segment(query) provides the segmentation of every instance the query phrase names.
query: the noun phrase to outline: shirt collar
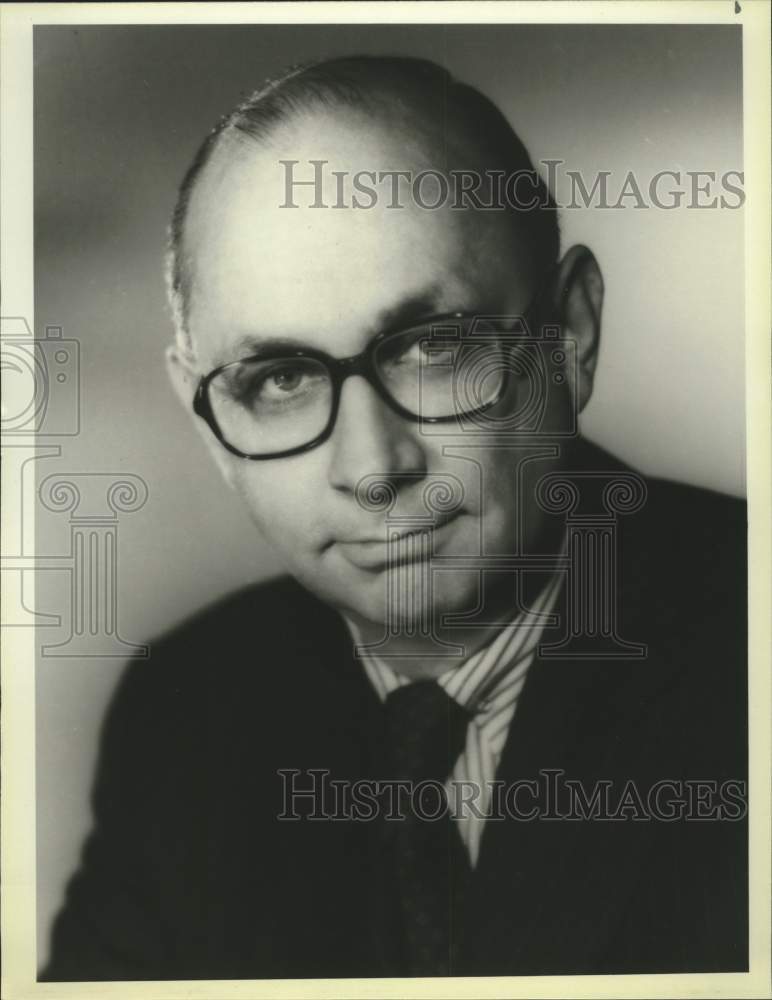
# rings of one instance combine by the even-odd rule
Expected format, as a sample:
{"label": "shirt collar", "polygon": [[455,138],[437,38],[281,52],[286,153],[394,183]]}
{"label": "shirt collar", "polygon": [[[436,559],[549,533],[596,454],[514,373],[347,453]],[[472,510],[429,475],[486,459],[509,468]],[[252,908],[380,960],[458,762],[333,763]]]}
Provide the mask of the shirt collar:
{"label": "shirt collar", "polygon": [[[479,718],[489,711],[502,691],[515,685],[519,688],[546,626],[552,624],[551,613],[563,580],[562,574],[557,573],[547,583],[531,609],[519,612],[502,627],[488,644],[438,677],[437,682],[456,702]],[[413,681],[409,678],[395,671],[386,660],[368,652],[359,655],[367,676],[382,701],[394,690]],[[345,619],[356,644],[361,644],[361,637],[355,624]]]}

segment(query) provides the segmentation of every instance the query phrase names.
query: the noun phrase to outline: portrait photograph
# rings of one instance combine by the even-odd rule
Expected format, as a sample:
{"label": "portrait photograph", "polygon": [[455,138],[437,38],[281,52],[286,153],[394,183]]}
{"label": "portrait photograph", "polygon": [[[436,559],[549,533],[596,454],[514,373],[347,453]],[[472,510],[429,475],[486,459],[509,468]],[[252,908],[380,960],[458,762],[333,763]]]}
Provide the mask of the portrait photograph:
{"label": "portrait photograph", "polygon": [[4,993],[6,997],[542,996],[769,996],[769,68],[767,3],[64,5],[5,6],[2,365],[4,744]]}

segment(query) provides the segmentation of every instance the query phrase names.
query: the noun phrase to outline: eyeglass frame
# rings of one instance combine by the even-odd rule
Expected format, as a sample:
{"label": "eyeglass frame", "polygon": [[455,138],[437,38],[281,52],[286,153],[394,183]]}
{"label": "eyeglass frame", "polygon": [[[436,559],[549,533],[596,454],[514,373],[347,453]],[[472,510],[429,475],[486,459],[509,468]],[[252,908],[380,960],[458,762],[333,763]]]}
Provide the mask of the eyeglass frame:
{"label": "eyeglass frame", "polygon": [[[494,399],[474,409],[439,417],[422,416],[406,409],[390,395],[379,378],[374,356],[379,346],[385,341],[405,334],[422,326],[430,328],[482,318],[476,313],[452,312],[429,316],[409,325],[387,328],[373,337],[359,354],[344,358],[335,358],[323,351],[313,348],[282,349],[270,354],[256,354],[221,365],[200,377],[192,403],[193,412],[205,421],[217,439],[226,450],[238,457],[252,461],[264,461],[289,457],[307,452],[321,445],[332,435],[337,420],[343,383],[350,376],[361,375],[385,403],[397,414],[414,423],[421,424],[438,424],[478,416],[498,404],[505,395],[510,382],[510,371],[505,368],[502,384]],[[212,381],[225,370],[256,361],[289,360],[298,358],[314,360],[323,363],[331,377],[332,399],[329,419],[322,432],[306,444],[282,451],[266,454],[251,454],[241,451],[226,439],[218,423],[212,408],[208,390]],[[523,313],[509,318],[522,320],[526,330],[544,290],[543,285]]]}

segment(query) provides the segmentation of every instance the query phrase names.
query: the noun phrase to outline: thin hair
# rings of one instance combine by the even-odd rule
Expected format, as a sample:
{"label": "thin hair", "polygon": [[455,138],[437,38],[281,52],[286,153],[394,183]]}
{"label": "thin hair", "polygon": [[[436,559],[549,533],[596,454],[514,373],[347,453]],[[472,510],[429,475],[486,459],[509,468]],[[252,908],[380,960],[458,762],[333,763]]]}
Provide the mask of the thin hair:
{"label": "thin hair", "polygon": [[422,111],[426,121],[439,123],[458,134],[485,160],[488,169],[501,169],[507,174],[523,172],[533,177],[534,207],[517,209],[518,223],[529,237],[537,271],[547,271],[559,255],[559,230],[556,206],[546,186],[533,167],[525,147],[496,105],[472,86],[456,81],[446,69],[430,61],[416,58],[359,56],[333,59],[292,67],[279,76],[270,80],[221,118],[202,142],[180,184],[169,227],[166,258],[167,290],[180,346],[192,351],[188,327],[188,312],[193,268],[185,247],[185,224],[196,183],[221,142],[227,135],[241,135],[258,143],[266,141],[276,127],[315,106],[360,108],[372,113],[387,111],[392,114]]}

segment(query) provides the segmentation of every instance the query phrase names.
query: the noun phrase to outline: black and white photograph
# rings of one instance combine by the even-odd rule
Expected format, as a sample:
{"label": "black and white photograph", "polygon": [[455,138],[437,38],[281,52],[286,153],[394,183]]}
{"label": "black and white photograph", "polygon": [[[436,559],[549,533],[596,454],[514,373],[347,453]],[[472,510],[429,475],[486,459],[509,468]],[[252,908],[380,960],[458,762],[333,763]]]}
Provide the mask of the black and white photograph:
{"label": "black and white photograph", "polygon": [[330,996],[558,996],[673,996],[769,996],[769,194],[768,131],[768,4],[722,4],[413,4],[73,5],[4,8],[6,76],[27,59],[28,91],[3,86],[20,145],[3,142],[3,620],[5,708],[4,883],[25,910],[4,903],[7,996],[171,996],[311,996],[323,980]]}

